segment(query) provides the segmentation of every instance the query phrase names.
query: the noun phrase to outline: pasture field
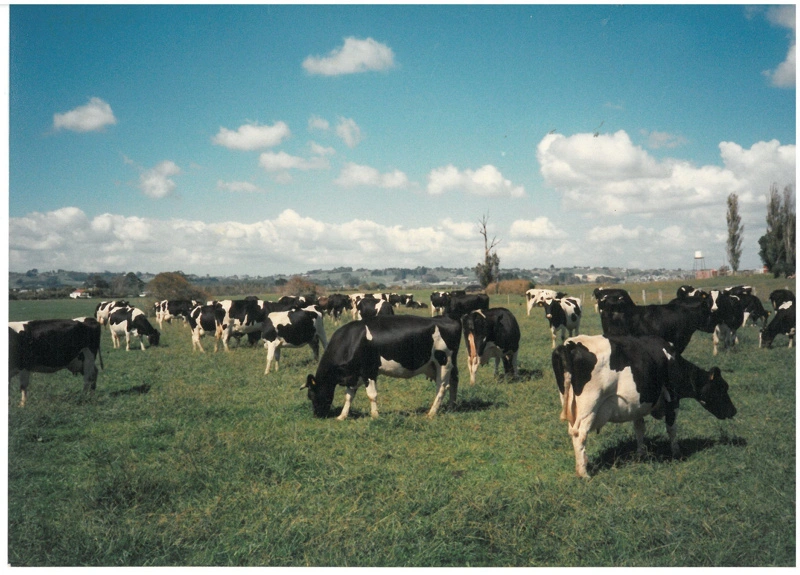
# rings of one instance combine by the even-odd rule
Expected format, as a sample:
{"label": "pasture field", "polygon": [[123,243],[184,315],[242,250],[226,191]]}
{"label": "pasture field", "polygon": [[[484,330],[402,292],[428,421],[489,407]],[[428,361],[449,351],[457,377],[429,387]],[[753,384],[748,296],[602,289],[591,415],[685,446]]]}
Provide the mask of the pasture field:
{"label": "pasture field", "polygon": [[[20,409],[17,379],[11,384],[8,401],[8,563],[17,566],[796,566],[796,353],[780,335],[771,350],[759,349],[757,328],[739,329],[739,346],[712,357],[711,334],[696,333],[684,356],[705,369],[719,365],[739,413],[733,420],[719,421],[692,399],[683,400],[678,420],[682,459],[671,459],[664,422],[647,420],[648,456],[637,460],[632,424],[609,424],[587,442],[591,480],[575,477],[574,458],[550,363],[550,334],[541,308],[527,316],[522,295],[492,295],[492,306],[511,309],[522,330],[519,380],[494,378],[492,365],[480,369],[476,386],[470,387],[463,339],[459,353],[460,387],[456,409],[444,409],[431,421],[424,416],[434,397],[434,385],[427,380],[378,378],[379,419],[370,419],[366,393],[358,391],[348,421],[314,418],[301,384],[316,368],[309,348],[284,350],[279,371],[265,376],[265,349],[243,347],[213,354],[213,338],[203,338],[207,353],[192,352],[189,330],[179,322],[164,326],[160,347],[114,351],[107,331],[102,338],[103,365],[95,393],[82,393],[82,379],[65,372],[32,375],[27,407]],[[97,300],[10,302],[9,320],[91,315]],[[763,302],[775,288],[795,286],[766,276],[695,282],[695,287],[754,283]],[[585,297],[581,333],[602,332],[590,296],[593,286],[567,286],[571,295]],[[626,286],[638,304],[644,287],[649,303],[672,299],[679,282]],[[343,406],[343,389],[336,391],[334,414]],[[414,292],[418,300],[427,302],[431,290]],[[328,338],[336,328],[326,317]],[[150,301],[131,302],[149,310]],[[429,317],[429,310],[405,311]]]}

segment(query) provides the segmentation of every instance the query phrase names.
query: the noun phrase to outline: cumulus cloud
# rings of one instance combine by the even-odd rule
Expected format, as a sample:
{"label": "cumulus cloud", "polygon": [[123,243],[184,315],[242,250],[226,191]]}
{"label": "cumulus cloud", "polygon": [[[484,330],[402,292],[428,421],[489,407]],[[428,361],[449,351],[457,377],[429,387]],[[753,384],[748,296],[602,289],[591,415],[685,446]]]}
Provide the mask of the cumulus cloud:
{"label": "cumulus cloud", "polygon": [[652,131],[653,132],[642,131],[642,133],[647,139],[647,145],[650,149],[675,148],[683,145],[687,143],[687,140],[683,136],[671,134],[666,132]]}
{"label": "cumulus cloud", "polygon": [[340,176],[333,182],[342,187],[368,186],[391,189],[408,187],[409,183],[406,174],[398,170],[387,173],[381,173],[376,169],[369,166],[360,165],[353,163],[347,163],[342,170]]}
{"label": "cumulus cloud", "polygon": [[327,56],[309,56],[303,62],[303,67],[308,73],[329,76],[386,70],[394,67],[394,53],[389,47],[370,38],[363,40],[352,37],[344,38],[343,46],[332,50]]}
{"label": "cumulus cloud", "polygon": [[239,193],[237,192],[251,193],[263,191],[258,187],[250,182],[238,181],[226,182],[222,180],[218,180],[217,185],[217,189],[230,192]]}
{"label": "cumulus cloud", "polygon": [[[179,268],[192,273],[274,273],[275,268],[288,274],[314,267],[348,265],[386,268],[388,256],[393,265],[407,267],[443,265],[442,254],[446,254],[446,261],[467,262],[478,261],[483,246],[473,223],[462,223],[446,220],[437,225],[413,227],[380,224],[370,220],[358,219],[340,223],[329,223],[286,209],[274,218],[250,223],[229,221],[210,223],[192,220],[168,219],[162,220],[103,214],[90,219],[79,208],[70,207],[46,213],[33,213],[21,218],[9,218],[10,269],[55,268],[90,270],[107,269],[118,270],[145,269],[155,272]],[[463,229],[463,235],[451,233],[455,229]]]}
{"label": "cumulus cloud", "polygon": [[175,188],[176,184],[170,177],[181,174],[181,169],[174,162],[166,160],[160,163],[154,168],[144,171],[140,176],[139,186],[143,193],[149,197],[157,199],[163,198],[170,194]]}
{"label": "cumulus cloud", "polygon": [[254,124],[244,124],[234,131],[221,126],[219,133],[211,139],[213,143],[230,149],[246,151],[277,146],[292,134],[286,123],[280,121],[271,126]]}
{"label": "cumulus cloud", "polygon": [[661,215],[668,211],[686,211],[723,205],[731,192],[750,197],[753,190],[767,190],[773,181],[795,183],[795,145],[780,145],[778,141],[756,143],[748,151],[737,144],[724,142],[719,145],[724,166],[696,166],[688,162],[676,159],[657,160],[639,146],[633,144],[625,131],[594,137],[590,134],[578,134],[568,137],[558,134],[548,134],[537,146],[537,156],[546,184],[561,193],[565,208],[572,211],[613,215],[638,214],[646,216]]}
{"label": "cumulus cloud", "polygon": [[567,238],[568,234],[555,225],[546,217],[540,217],[533,220],[517,220],[512,223],[509,231],[512,238],[523,239],[550,240]]}
{"label": "cumulus cloud", "polygon": [[87,132],[100,130],[108,125],[114,125],[117,121],[109,104],[97,97],[92,97],[87,105],[81,106],[62,114],[56,113],[53,118],[53,126],[55,130],[66,129],[78,132]]}
{"label": "cumulus cloud", "polygon": [[291,155],[283,151],[279,152],[265,152],[260,155],[259,160],[259,165],[267,171],[272,172],[291,170],[300,170],[304,171],[311,170],[325,169],[329,168],[329,163],[326,158],[319,156],[307,158]]}
{"label": "cumulus cloud", "polygon": [[318,116],[310,116],[308,123],[308,127],[309,131],[320,131],[325,132],[330,129],[330,123],[325,119]]}
{"label": "cumulus cloud", "polygon": [[472,195],[488,197],[521,197],[525,195],[524,187],[513,185],[511,181],[504,178],[499,170],[494,165],[485,165],[477,170],[468,170],[460,171],[453,164],[432,170],[429,174],[427,190],[430,195],[439,195],[451,190],[460,190]]}
{"label": "cumulus cloud", "polygon": [[776,87],[785,88],[795,88],[796,84],[796,11],[795,5],[785,5],[787,6],[773,7],[767,10],[767,19],[774,25],[786,28],[791,31],[791,35],[790,46],[785,60],[774,69],[765,71],[764,75],[769,78],[772,85]]}
{"label": "cumulus cloud", "polygon": [[353,148],[362,141],[362,136],[361,129],[353,119],[347,118],[340,118],[336,127],[336,133],[349,148]]}

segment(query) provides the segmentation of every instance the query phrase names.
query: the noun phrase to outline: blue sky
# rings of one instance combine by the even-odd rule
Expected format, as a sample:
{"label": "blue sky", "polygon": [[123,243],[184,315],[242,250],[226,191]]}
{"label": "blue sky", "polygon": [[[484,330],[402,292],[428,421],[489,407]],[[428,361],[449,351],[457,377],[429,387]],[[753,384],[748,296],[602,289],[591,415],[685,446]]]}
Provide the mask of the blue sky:
{"label": "blue sky", "polygon": [[9,136],[9,269],[19,272],[30,268],[266,275],[340,266],[366,267],[473,266],[483,257],[477,221],[487,213],[502,267],[606,266],[692,268],[694,251],[703,250],[708,268],[725,263],[726,197],[736,192],[745,227],[741,268],[758,268],[757,240],[764,232],[766,195],[773,181],[781,188],[796,183],[795,11],[793,6],[512,5],[508,6],[38,6],[10,7]]}

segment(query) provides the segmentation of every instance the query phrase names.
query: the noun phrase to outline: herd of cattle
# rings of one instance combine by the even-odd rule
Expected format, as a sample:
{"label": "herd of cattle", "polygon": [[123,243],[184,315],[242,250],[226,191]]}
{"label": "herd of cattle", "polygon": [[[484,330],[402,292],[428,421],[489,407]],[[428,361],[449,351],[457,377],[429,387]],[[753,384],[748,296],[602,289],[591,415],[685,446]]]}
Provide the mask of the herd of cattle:
{"label": "herd of cattle", "polygon": [[[471,384],[475,383],[478,368],[494,358],[496,374],[502,362],[505,375],[517,376],[520,329],[516,318],[507,308],[489,308],[489,295],[458,292],[436,292],[430,295],[430,317],[394,313],[395,307],[428,308],[408,294],[368,294],[284,297],[275,303],[250,297],[240,300],[211,301],[204,304],[186,300],[156,302],[154,309],[156,320],[163,331],[163,322],[181,317],[191,329],[192,349],[203,352],[202,336],[214,335],[216,352],[220,342],[227,351],[230,338],[246,338],[252,344],[262,340],[267,352],[265,375],[279,365],[281,347],[311,346],[317,366],[315,375],[308,374],[304,385],[316,416],[328,416],[337,386],[346,387],[345,403],[338,419],[346,419],[358,386],[365,386],[372,416],[378,415],[376,381],[378,374],[407,379],[422,373],[436,383],[436,395],[427,415],[434,416],[448,390],[450,406],[455,403],[458,386],[457,354],[462,336],[465,343]],[[534,307],[543,307],[552,338],[552,364],[562,404],[561,418],[567,421],[575,452],[577,475],[587,476],[585,446],[587,435],[609,422],[633,421],[639,449],[643,451],[644,415],[665,419],[674,454],[678,455],[675,420],[680,399],[692,397],[719,419],[732,418],[736,412],[719,369],[703,370],[681,357],[695,331],[713,332],[713,351],[737,344],[736,330],[749,322],[761,323],[759,346],[770,347],[777,334],[786,334],[792,347],[795,329],[794,293],[779,289],[769,295],[776,316],[767,324],[769,314],[748,285],[707,292],[682,285],[673,301],[662,305],[636,305],[624,289],[598,288],[593,293],[596,311],[600,314],[603,335],[578,335],[583,311],[580,299],[553,290],[531,289],[526,294],[528,316]],[[159,344],[160,334],[142,311],[121,300],[99,303],[93,318],[42,320],[9,323],[9,378],[20,373],[21,406],[25,405],[30,372],[52,373],[63,368],[84,376],[84,390],[95,389],[103,326],[108,326],[114,348],[120,348],[122,336],[129,351],[131,337],[138,337],[141,349]],[[328,342],[323,324],[323,314],[328,314],[338,326],[344,313],[351,313],[353,320],[338,328]],[[319,344],[325,349],[320,359]]]}

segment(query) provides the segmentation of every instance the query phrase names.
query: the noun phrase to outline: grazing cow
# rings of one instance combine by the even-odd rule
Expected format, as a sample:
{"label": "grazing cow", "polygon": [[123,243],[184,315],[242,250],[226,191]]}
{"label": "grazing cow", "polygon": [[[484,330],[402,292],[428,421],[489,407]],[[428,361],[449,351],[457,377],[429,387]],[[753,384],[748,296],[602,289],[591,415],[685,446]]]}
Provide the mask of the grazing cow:
{"label": "grazing cow", "polygon": [[341,315],[345,310],[350,308],[351,302],[350,297],[346,295],[337,293],[328,296],[328,301],[326,309],[333,319],[335,324],[339,324]]}
{"label": "grazing cow", "polygon": [[431,305],[431,318],[435,315],[442,315],[448,303],[451,295],[447,292],[433,292],[430,297]]}
{"label": "grazing cow", "polygon": [[744,295],[755,295],[753,286],[743,285],[737,285],[724,288],[720,290],[734,296],[740,297]]}
{"label": "grazing cow", "polygon": [[400,294],[400,305],[407,307],[414,307],[412,304],[416,303],[413,298],[414,298],[414,294],[408,293],[410,294]]}
{"label": "grazing cow", "polygon": [[515,378],[518,374],[518,364],[517,360],[520,338],[520,330],[517,320],[511,312],[504,308],[494,308],[487,310],[475,310],[463,316],[462,321],[464,339],[468,355],[467,363],[470,371],[470,385],[475,384],[477,370],[479,366],[487,364],[492,357],[495,361],[495,376],[499,372],[499,362],[502,360],[505,374],[511,373]]}
{"label": "grazing cow", "polygon": [[366,297],[359,300],[356,307],[357,309],[357,319],[367,319],[379,316],[395,315],[391,304],[386,300],[380,299],[376,299],[372,297]]}
{"label": "grazing cow", "polygon": [[711,320],[713,327],[713,355],[717,355],[719,343],[725,348],[735,345],[738,341],[736,334],[737,329],[743,324],[744,316],[743,306],[739,298],[723,291],[712,290],[709,297],[711,314]]}
{"label": "grazing cow", "polygon": [[109,314],[115,309],[128,307],[129,303],[124,300],[116,300],[114,301],[103,301],[98,304],[95,309],[95,319],[102,325],[107,325]]}
{"label": "grazing cow", "polygon": [[527,315],[530,316],[531,310],[534,306],[543,306],[546,299],[553,299],[566,296],[567,294],[553,290],[545,289],[528,289],[525,294],[527,302]]}
{"label": "grazing cow", "polygon": [[[188,321],[192,332],[192,350],[197,349],[204,353],[204,350],[200,340],[204,335],[209,334],[216,335],[218,326],[221,326],[224,320],[225,313],[221,306],[217,305],[197,305],[191,310]],[[215,337],[215,353],[218,348],[219,338]]]}
{"label": "grazing cow", "polygon": [[[242,300],[224,300],[218,303],[225,312],[223,319],[216,331],[216,337],[222,341],[225,350],[229,351],[228,341],[232,335],[242,335],[261,331],[266,315],[262,308],[263,304],[256,299],[246,299]],[[282,297],[278,303],[292,306],[291,302],[284,302]]]}
{"label": "grazing cow", "polygon": [[428,308],[428,304],[427,304],[423,302],[419,302],[412,300],[410,301],[409,301],[405,304],[407,308],[414,309],[424,309]]}
{"label": "grazing cow", "polygon": [[760,332],[759,343],[759,347],[771,348],[774,339],[776,335],[781,334],[787,335],[789,339],[789,348],[793,347],[796,327],[795,304],[793,301],[787,301],[779,307],[775,316],[768,326]]}
{"label": "grazing cow", "polygon": [[27,399],[27,390],[31,372],[42,373],[52,373],[66,368],[74,374],[84,374],[84,391],[96,388],[98,372],[95,362],[98,357],[102,368],[102,357],[100,351],[101,332],[102,328],[99,322],[93,318],[79,318],[74,320],[68,319],[37,320],[18,322],[9,322],[9,380],[19,373],[21,397],[20,407],[24,407]]}
{"label": "grazing cow", "polygon": [[622,301],[615,302],[604,308],[601,304],[601,318],[603,322],[603,334],[607,336],[631,335],[636,336],[655,335],[668,341],[674,345],[677,353],[683,353],[695,331],[699,330],[710,333],[714,330],[711,319],[710,306],[706,300],[699,298],[690,298],[683,300],[677,298],[664,305],[653,304],[643,306],[629,305]]}
{"label": "grazing cow", "polygon": [[480,309],[488,311],[490,298],[485,294],[454,294],[452,293],[445,307],[444,314],[457,321],[460,321],[462,316],[472,311]]}
{"label": "grazing cow", "polygon": [[728,385],[717,367],[705,371],[681,357],[673,346],[663,339],[651,336],[629,337],[581,336],[567,340],[552,353],[552,363],[562,406],[561,419],[567,421],[574,448],[577,476],[588,477],[585,446],[588,435],[593,431],[599,431],[607,423],[633,421],[639,454],[644,454],[644,417],[649,414],[659,419],[664,416],[674,458],[680,455],[677,434],[676,418],[681,399],[694,398],[707,410],[719,419],[732,418],[737,412],[728,394]]}
{"label": "grazing cow", "polygon": [[264,346],[267,351],[267,356],[265,374],[269,373],[271,364],[274,359],[276,371],[279,367],[281,347],[297,348],[306,345],[311,347],[315,361],[319,361],[319,343],[326,347],[327,341],[321,319],[322,315],[312,307],[304,309],[270,313],[264,322],[261,334],[261,338],[265,340]]}
{"label": "grazing cow", "polygon": [[566,332],[568,331],[570,337],[577,335],[579,330],[582,311],[581,304],[581,299],[570,297],[566,298],[547,299],[544,304],[545,316],[549,322],[552,338],[552,348],[555,349],[557,334],[560,334],[562,341],[566,339]]}
{"label": "grazing cow", "polygon": [[745,327],[750,320],[756,326],[759,321],[762,328],[766,326],[769,316],[769,312],[766,311],[761,301],[757,296],[750,294],[747,294],[738,296],[743,308],[743,318],[742,327]]}
{"label": "grazing cow", "polygon": [[454,405],[457,394],[458,381],[457,354],[461,336],[461,324],[446,317],[427,318],[411,315],[397,315],[352,322],[341,327],[333,334],[314,375],[308,375],[305,385],[300,389],[307,389],[315,417],[325,417],[329,412],[337,385],[347,387],[345,402],[339,420],[347,418],[351,403],[359,384],[363,384],[370,401],[371,417],[378,417],[376,379],[379,374],[406,379],[422,373],[436,382],[437,392],[427,417],[435,416],[445,392],[449,387],[450,406]]}
{"label": "grazing cow", "polygon": [[124,335],[126,340],[126,351],[130,351],[130,339],[131,335],[139,337],[141,349],[145,351],[144,338],[147,337],[148,341],[151,346],[159,346],[160,332],[151,325],[143,311],[137,308],[129,306],[125,308],[120,308],[113,310],[109,316],[109,327],[111,333],[113,348],[121,348],[120,336]]}
{"label": "grazing cow", "polygon": [[786,289],[777,289],[770,293],[769,298],[774,310],[777,311],[782,305],[788,301],[795,302],[795,297],[794,293],[790,290]]}
{"label": "grazing cow", "polygon": [[172,319],[180,316],[184,318],[184,323],[188,322],[189,315],[192,309],[197,305],[197,301],[185,300],[163,300],[155,304],[156,316],[160,328],[163,329],[163,321],[171,323]]}

